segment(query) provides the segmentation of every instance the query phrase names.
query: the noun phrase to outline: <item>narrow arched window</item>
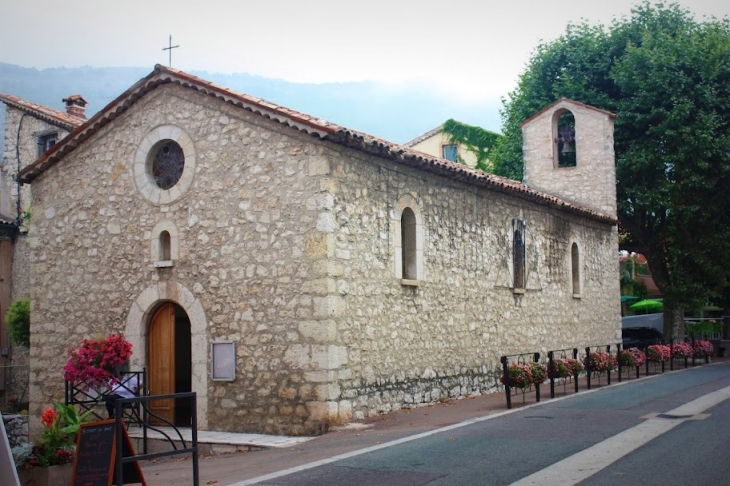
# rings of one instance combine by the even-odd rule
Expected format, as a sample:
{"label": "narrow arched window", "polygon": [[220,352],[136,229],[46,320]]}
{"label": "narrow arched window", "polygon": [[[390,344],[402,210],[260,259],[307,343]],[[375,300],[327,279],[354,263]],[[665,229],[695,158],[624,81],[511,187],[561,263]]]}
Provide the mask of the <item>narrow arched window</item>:
{"label": "narrow arched window", "polygon": [[578,245],[574,242],[571,247],[571,263],[572,285],[572,293],[576,296],[581,294],[580,281],[580,262]]}
{"label": "narrow arched window", "polygon": [[168,261],[172,259],[171,252],[171,239],[169,231],[162,231],[159,236],[159,252],[160,260],[164,261]]}
{"label": "narrow arched window", "polygon": [[403,211],[401,216],[402,272],[402,278],[408,280],[417,280],[417,231],[415,214],[412,209],[407,207]]}
{"label": "narrow arched window", "polygon": [[525,222],[521,220],[513,220],[513,284],[515,290],[525,289],[525,267],[526,257],[524,233],[525,233]]}
{"label": "narrow arched window", "polygon": [[561,168],[566,167],[577,167],[576,137],[576,127],[574,114],[569,111],[564,111],[558,115],[556,126],[556,132],[554,140],[557,146],[557,166]]}

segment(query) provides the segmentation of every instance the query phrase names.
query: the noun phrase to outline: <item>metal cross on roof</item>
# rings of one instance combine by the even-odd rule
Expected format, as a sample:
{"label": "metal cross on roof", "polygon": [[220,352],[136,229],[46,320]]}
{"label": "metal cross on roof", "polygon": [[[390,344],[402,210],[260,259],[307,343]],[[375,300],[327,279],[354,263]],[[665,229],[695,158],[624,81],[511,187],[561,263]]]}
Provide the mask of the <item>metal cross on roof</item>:
{"label": "metal cross on roof", "polygon": [[168,50],[169,52],[169,67],[171,67],[171,57],[172,49],[181,47],[178,45],[172,46],[171,39],[172,38],[170,34],[169,38],[169,42],[168,47],[162,48],[163,51]]}

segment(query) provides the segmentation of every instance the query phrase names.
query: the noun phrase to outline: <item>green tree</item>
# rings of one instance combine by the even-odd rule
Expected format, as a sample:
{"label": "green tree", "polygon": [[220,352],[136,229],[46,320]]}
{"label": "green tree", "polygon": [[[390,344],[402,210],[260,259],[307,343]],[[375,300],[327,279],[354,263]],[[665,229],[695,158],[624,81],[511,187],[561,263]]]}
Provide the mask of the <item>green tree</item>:
{"label": "green tree", "polygon": [[558,40],[539,45],[509,100],[503,100],[503,138],[494,153],[495,172],[519,180],[522,176],[522,138],[519,125],[531,115],[563,96],[617,113],[614,138],[617,161],[617,194],[620,226],[628,235],[623,244],[626,249],[647,255],[652,275],[665,300],[665,335],[683,334],[682,319],[685,307],[693,306],[727,287],[730,249],[729,199],[730,181],[730,25],[727,19],[706,19],[700,22],[678,5],[650,4],[646,2],[632,10],[631,16],[614,20],[611,25],[570,24]]}
{"label": "green tree", "polygon": [[10,337],[13,342],[28,348],[30,347],[30,299],[26,298],[22,298],[14,301],[8,308],[5,318],[9,327]]}

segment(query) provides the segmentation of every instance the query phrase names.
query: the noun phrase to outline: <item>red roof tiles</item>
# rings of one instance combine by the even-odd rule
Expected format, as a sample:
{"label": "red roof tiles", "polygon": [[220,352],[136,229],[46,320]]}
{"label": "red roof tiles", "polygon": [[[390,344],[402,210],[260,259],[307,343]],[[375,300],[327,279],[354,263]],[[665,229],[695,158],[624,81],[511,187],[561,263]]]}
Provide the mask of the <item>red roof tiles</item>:
{"label": "red roof tiles", "polygon": [[55,125],[59,127],[70,131],[82,124],[84,120],[64,112],[60,111],[41,105],[10,95],[0,93],[0,100],[7,105],[31,114],[42,120]]}
{"label": "red roof tiles", "polygon": [[145,94],[164,84],[173,83],[217,98],[225,102],[253,112],[311,135],[370,154],[385,158],[395,162],[473,185],[502,193],[549,207],[590,218],[606,224],[617,224],[613,218],[539,191],[524,186],[519,182],[490,174],[439,158],[427,155],[421,152],[334,124],[321,119],[280,106],[259,98],[236,92],[184,72],[157,64],[154,71],[136,83],[90,119],[54,146],[40,158],[21,172],[20,177],[23,182],[31,182],[48,168],[57,163],[66,155],[103,127],[110,123]]}

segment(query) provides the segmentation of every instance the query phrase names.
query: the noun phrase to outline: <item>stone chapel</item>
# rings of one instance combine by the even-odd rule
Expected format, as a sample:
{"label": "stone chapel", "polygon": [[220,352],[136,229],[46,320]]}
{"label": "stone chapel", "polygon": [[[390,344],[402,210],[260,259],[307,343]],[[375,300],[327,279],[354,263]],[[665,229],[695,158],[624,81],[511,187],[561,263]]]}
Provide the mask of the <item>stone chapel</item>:
{"label": "stone chapel", "polygon": [[[65,352],[85,338],[121,331],[134,345],[132,368],[147,368],[151,394],[194,391],[199,429],[297,435],[322,433],[331,425],[397,409],[487,392],[498,387],[501,355],[617,342],[621,339],[612,114],[563,98],[523,123],[525,182],[508,180],[345,128],[211,83],[181,71],[159,66],[19,172],[22,183],[31,184],[33,216],[27,238],[31,285],[31,415],[63,397]],[[188,425],[192,410],[173,406],[166,412],[175,423]]]}

